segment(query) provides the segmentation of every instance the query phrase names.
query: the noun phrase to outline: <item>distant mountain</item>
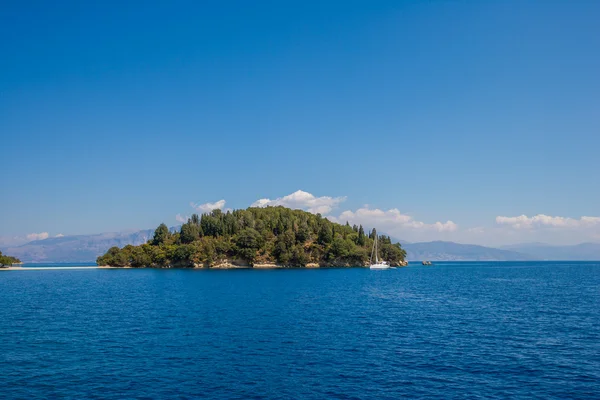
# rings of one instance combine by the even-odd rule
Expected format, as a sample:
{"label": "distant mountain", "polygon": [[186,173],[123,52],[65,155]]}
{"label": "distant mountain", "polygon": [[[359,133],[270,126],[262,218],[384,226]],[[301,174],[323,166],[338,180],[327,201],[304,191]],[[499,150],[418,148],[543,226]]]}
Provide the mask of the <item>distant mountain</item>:
{"label": "distant mountain", "polygon": [[529,255],[514,251],[492,248],[483,246],[441,241],[435,241],[431,242],[409,243],[402,243],[403,248],[407,251],[407,260],[448,261],[485,261],[530,260],[534,258]]}
{"label": "distant mountain", "polygon": [[600,260],[600,243],[584,243],[576,245],[567,245],[563,246],[540,243],[526,243],[507,246],[501,248],[527,254],[538,260],[572,260],[576,261],[593,260]]}
{"label": "distant mountain", "polygon": [[49,262],[95,262],[96,258],[106,252],[110,247],[115,246],[122,247],[129,244],[138,245],[146,242],[153,235],[154,229],[131,232],[103,233],[103,234],[86,235],[66,236],[33,241],[17,247],[8,248],[6,253],[16,256],[26,263]]}
{"label": "distant mountain", "polygon": [[540,242],[530,242],[526,243],[516,244],[510,245],[500,246],[497,248],[508,250],[515,250],[521,248],[532,248],[550,246],[549,244]]}
{"label": "distant mountain", "polygon": [[[417,261],[425,260],[436,261],[450,260],[463,261],[471,260],[476,261],[541,260],[600,260],[600,243],[586,243],[570,246],[555,246],[542,243],[530,243],[518,244],[496,248],[474,245],[440,241],[412,243],[406,241],[393,239],[400,242],[406,251],[408,260]],[[38,262],[95,262],[97,257],[103,254],[111,247],[115,246],[122,247],[129,244],[136,245],[144,243],[152,237],[154,229],[146,230],[57,237],[34,241],[18,246],[4,247],[0,248],[4,253],[12,255],[27,263]],[[169,228],[171,232],[179,231],[180,225]]]}

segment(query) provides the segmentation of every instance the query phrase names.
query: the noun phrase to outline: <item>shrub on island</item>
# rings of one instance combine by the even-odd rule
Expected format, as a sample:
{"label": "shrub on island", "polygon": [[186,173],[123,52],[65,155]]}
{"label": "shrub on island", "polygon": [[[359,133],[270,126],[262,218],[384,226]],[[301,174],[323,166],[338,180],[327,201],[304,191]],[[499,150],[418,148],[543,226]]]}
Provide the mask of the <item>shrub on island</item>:
{"label": "shrub on island", "polygon": [[4,256],[0,250],[0,268],[7,266],[10,266],[14,264],[19,264],[22,262],[17,258],[13,257],[5,255]]}

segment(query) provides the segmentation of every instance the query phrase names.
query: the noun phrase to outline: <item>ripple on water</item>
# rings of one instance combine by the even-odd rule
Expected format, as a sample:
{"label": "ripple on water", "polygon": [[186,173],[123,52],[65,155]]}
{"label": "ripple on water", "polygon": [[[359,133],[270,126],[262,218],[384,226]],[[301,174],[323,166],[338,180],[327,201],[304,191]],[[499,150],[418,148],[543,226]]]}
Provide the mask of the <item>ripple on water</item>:
{"label": "ripple on water", "polygon": [[445,398],[483,397],[594,398],[600,393],[600,267],[599,263],[455,263],[378,272],[360,269],[265,271],[108,270],[7,272],[0,275],[0,363],[0,389],[3,398],[158,398],[397,398],[402,396]]}

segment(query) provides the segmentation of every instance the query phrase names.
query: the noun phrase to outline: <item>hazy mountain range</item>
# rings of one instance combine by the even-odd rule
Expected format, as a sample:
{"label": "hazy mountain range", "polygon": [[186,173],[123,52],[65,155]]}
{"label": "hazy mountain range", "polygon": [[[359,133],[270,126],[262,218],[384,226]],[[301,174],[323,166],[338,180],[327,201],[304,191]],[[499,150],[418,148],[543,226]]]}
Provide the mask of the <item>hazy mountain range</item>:
{"label": "hazy mountain range", "polygon": [[575,245],[554,246],[542,243],[529,243],[500,247],[503,249],[530,255],[535,259],[550,260],[600,260],[600,243],[583,243]]}
{"label": "hazy mountain range", "polygon": [[486,261],[531,260],[535,258],[530,255],[519,252],[469,244],[461,244],[452,242],[440,241],[434,241],[432,242],[408,243],[403,243],[403,247],[407,253],[407,258],[409,261],[418,260],[441,261],[461,260],[464,261],[469,260]]}
{"label": "hazy mountain range", "polygon": [[65,236],[33,241],[20,246],[1,249],[6,253],[18,258],[25,263],[32,262],[94,262],[98,256],[104,254],[110,247],[115,246],[123,247],[128,244],[138,245],[146,242],[153,235],[154,229],[140,231],[109,233],[87,235]]}
{"label": "hazy mountain range", "polygon": [[[476,245],[440,241],[413,243],[399,240],[407,252],[407,260],[412,261],[428,260],[433,261],[454,260],[493,261],[526,260],[600,260],[600,243],[585,243],[568,246],[557,246],[540,243],[529,243],[495,248]],[[153,234],[153,229],[148,230],[57,237],[41,240],[37,240],[18,246],[1,246],[0,250],[7,254],[17,257],[27,263],[54,262],[95,262],[96,258],[104,253],[112,246],[122,247],[128,244],[138,245],[146,242]],[[180,227],[171,227],[172,232]]]}

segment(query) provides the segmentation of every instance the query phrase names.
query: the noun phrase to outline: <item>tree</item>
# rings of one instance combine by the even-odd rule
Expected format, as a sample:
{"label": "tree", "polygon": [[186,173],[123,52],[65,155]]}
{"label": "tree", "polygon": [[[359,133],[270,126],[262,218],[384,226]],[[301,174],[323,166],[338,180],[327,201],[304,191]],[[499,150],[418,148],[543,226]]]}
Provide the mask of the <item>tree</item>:
{"label": "tree", "polygon": [[298,228],[295,234],[297,244],[298,243],[303,243],[310,239],[310,231],[308,225],[305,223],[301,223],[298,227]]}
{"label": "tree", "polygon": [[185,265],[192,266],[196,248],[193,245],[189,244],[182,244],[184,245],[176,246],[172,256],[174,261],[183,265]]}
{"label": "tree", "polygon": [[318,235],[318,242],[323,245],[326,245],[331,243],[333,239],[332,230],[332,229],[328,227],[325,223],[323,223],[320,228]]}
{"label": "tree", "polygon": [[163,223],[161,223],[157,228],[155,231],[154,236],[152,242],[153,245],[157,245],[164,244],[169,236],[170,234],[168,227]]}
{"label": "tree", "polygon": [[120,248],[116,246],[112,246],[104,255],[97,258],[97,264],[101,266],[106,265],[116,266],[116,262],[117,258],[115,258],[119,255],[120,251]]}
{"label": "tree", "polygon": [[366,241],[365,238],[365,233],[363,228],[361,224],[358,230],[358,239],[357,244],[360,246],[364,246]]}
{"label": "tree", "polygon": [[166,253],[163,247],[148,245],[145,250],[151,260],[150,265],[157,267],[162,267],[166,266],[168,262],[167,258]]}
{"label": "tree", "polygon": [[13,264],[17,264],[21,262],[19,259],[11,256],[3,255],[1,251],[0,252],[0,267],[9,266]]}
{"label": "tree", "polygon": [[260,234],[255,229],[251,228],[246,228],[239,232],[235,238],[235,242],[238,251],[238,255],[247,261],[253,263],[256,257],[256,253],[262,244],[262,238]]}
{"label": "tree", "polygon": [[190,220],[190,222],[186,223],[181,226],[180,235],[180,241],[184,244],[191,243],[196,240],[200,238],[199,229],[201,228]]}
{"label": "tree", "polygon": [[369,232],[369,237],[370,239],[374,240],[377,234],[376,230],[374,227],[370,233]]}
{"label": "tree", "polygon": [[290,260],[292,265],[300,267],[305,267],[307,263],[308,265],[309,260],[308,256],[304,250],[304,248],[299,245],[295,245],[297,246],[294,246],[291,252],[291,260]]}
{"label": "tree", "polygon": [[342,237],[338,236],[333,241],[328,254],[328,258],[333,260],[334,259],[342,259],[347,257],[349,253],[351,246]]}
{"label": "tree", "polygon": [[209,266],[213,264],[217,259],[218,255],[214,243],[215,239],[211,237],[205,237],[201,239],[201,256],[202,260],[205,264]]}
{"label": "tree", "polygon": [[289,264],[293,257],[293,249],[295,242],[295,237],[294,233],[290,230],[289,230],[278,236],[275,245],[273,253],[277,260],[278,261],[283,264]]}
{"label": "tree", "polygon": [[129,265],[130,262],[128,253],[128,248],[127,246],[122,249],[120,249],[115,246],[109,249],[106,255],[97,259],[97,265],[107,265],[119,267],[123,267]]}
{"label": "tree", "polygon": [[384,243],[379,248],[382,259],[386,260],[392,265],[396,265],[405,260],[406,254],[405,250],[400,247],[402,246],[398,243],[394,244],[388,243]]}
{"label": "tree", "polygon": [[131,249],[130,262],[131,267],[146,267],[152,265],[152,259],[149,253],[144,246],[150,247],[147,245],[140,246],[135,246]]}
{"label": "tree", "polygon": [[220,218],[221,215],[220,210],[213,210],[213,215],[218,211],[218,217],[214,216],[210,214],[203,214],[200,220],[200,224],[203,235],[217,237],[221,235],[223,231],[223,226],[222,222]]}

